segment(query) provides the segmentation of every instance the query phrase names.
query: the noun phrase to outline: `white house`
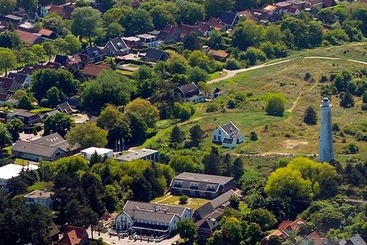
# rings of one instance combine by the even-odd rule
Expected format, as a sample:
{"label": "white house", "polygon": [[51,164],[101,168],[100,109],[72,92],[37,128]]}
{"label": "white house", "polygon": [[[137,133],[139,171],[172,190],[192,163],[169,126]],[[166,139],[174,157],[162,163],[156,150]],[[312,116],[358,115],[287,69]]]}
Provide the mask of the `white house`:
{"label": "white house", "polygon": [[158,40],[158,39],[155,35],[147,34],[141,34],[136,36],[142,40],[142,45],[147,47],[149,48],[158,47],[162,45],[162,42]]}
{"label": "white house", "polygon": [[136,233],[140,235],[151,235],[156,236],[169,235],[173,231],[177,229],[178,222],[182,219],[191,219],[192,215],[192,210],[184,207],[156,204],[141,202],[132,201],[128,200],[125,205],[122,212],[116,217],[115,222],[115,228],[117,232],[127,232],[131,234]]}
{"label": "white house", "polygon": [[51,197],[53,194],[53,192],[44,191],[40,190],[35,190],[29,193],[24,196],[25,199],[24,200],[26,205],[37,204],[44,206],[48,208],[51,208],[52,204],[52,200]]}
{"label": "white house", "polygon": [[233,148],[238,144],[244,142],[245,139],[243,135],[241,134],[239,129],[231,122],[227,124],[222,126],[219,126],[213,131],[212,136],[212,141],[217,143],[221,143],[223,147],[229,148]]}
{"label": "white house", "polygon": [[34,170],[38,169],[38,166],[36,165],[32,165],[30,164],[26,166],[24,166],[13,164],[10,164],[0,167],[0,188],[4,190],[4,191],[8,191],[7,187],[6,186],[9,180],[12,178],[19,176],[19,175],[23,169],[26,170]]}
{"label": "white house", "polygon": [[102,158],[106,157],[109,158],[113,158],[113,150],[105,148],[101,148],[92,147],[85,149],[81,151],[81,152],[87,160],[90,160],[93,155],[93,154],[97,154],[97,155],[102,157]]}

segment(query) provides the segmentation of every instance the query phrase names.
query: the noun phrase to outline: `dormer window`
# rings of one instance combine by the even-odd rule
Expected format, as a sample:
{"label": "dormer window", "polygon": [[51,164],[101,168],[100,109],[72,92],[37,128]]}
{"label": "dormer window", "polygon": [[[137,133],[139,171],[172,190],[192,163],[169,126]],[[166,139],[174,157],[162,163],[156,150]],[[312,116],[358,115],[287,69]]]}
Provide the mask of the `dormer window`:
{"label": "dormer window", "polygon": [[199,185],[199,183],[195,182],[191,182],[190,185],[190,189],[198,189]]}

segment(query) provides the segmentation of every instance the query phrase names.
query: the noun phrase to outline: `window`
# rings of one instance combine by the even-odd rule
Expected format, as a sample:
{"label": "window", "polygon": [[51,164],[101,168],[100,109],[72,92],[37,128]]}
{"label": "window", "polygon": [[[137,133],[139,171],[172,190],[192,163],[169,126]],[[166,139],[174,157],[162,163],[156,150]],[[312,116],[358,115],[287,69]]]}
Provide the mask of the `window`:
{"label": "window", "polygon": [[218,130],[218,134],[221,135],[221,130]]}
{"label": "window", "polygon": [[221,141],[221,136],[218,136],[218,141]]}
{"label": "window", "polygon": [[217,138],[215,134],[214,137],[214,141],[218,140],[215,138]]}
{"label": "window", "polygon": [[191,182],[190,184],[190,188],[193,189],[198,189],[199,183],[195,182]]}

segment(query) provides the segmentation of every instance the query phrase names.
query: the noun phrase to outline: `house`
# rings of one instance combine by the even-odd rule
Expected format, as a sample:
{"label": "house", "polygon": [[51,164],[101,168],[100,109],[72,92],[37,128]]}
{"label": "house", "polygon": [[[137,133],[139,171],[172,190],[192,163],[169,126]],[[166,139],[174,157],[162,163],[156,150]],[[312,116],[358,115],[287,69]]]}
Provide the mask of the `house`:
{"label": "house", "polygon": [[57,38],[57,34],[51,30],[43,28],[37,32],[39,33],[37,34],[41,34],[41,37],[45,39],[55,39]]}
{"label": "house", "polygon": [[223,211],[214,211],[211,215],[210,217],[204,218],[201,220],[195,223],[198,229],[198,239],[199,243],[204,243],[208,238],[212,236],[212,235],[216,230],[220,229],[220,222],[218,222],[219,218],[223,215]]}
{"label": "house", "polygon": [[129,37],[123,37],[123,39],[127,45],[130,49],[135,48],[139,48],[141,46],[142,40],[138,37],[131,36]]}
{"label": "house", "polygon": [[78,153],[80,149],[80,144],[71,145],[61,136],[57,133],[54,133],[31,141],[26,141],[18,140],[12,147],[12,154],[16,157],[38,162],[43,160],[48,161],[53,161],[58,159],[62,157],[69,156]]}
{"label": "house", "polygon": [[213,199],[230,190],[236,189],[236,186],[233,178],[231,177],[212,175],[202,174],[187,172],[183,172],[172,179],[170,186],[171,193],[174,195],[182,195],[182,194],[193,197],[197,197],[209,199]]}
{"label": "house", "polygon": [[169,54],[166,52],[165,51],[153,48],[149,48],[144,58],[144,61],[151,62],[165,61],[169,59]]}
{"label": "house", "polygon": [[23,85],[21,80],[20,82],[14,78],[10,77],[0,77],[0,92],[2,93],[6,93],[13,94],[18,90],[23,88]]}
{"label": "house", "polygon": [[365,245],[367,244],[363,238],[357,233],[357,234],[352,237],[345,239],[340,240],[338,244],[341,245]]}
{"label": "house", "polygon": [[91,46],[93,47],[89,47],[84,50],[83,50],[82,54],[86,54],[89,58],[89,62],[93,64],[100,62],[104,60],[106,56],[106,54],[103,50],[96,46]]}
{"label": "house", "polygon": [[73,1],[74,2],[67,3],[60,5],[51,4],[50,9],[49,7],[48,13],[54,13],[58,15],[64,19],[70,19],[71,17],[71,15],[74,10],[76,6],[75,2]]}
{"label": "house", "polygon": [[311,245],[309,244],[316,245],[325,245],[326,243],[322,237],[315,231],[313,231],[313,232],[309,234],[305,237],[302,239],[300,239],[300,245]]}
{"label": "house", "polygon": [[18,29],[14,31],[18,34],[20,40],[26,43],[27,45],[38,44],[42,42],[41,34],[39,34],[23,31]]}
{"label": "house", "polygon": [[220,18],[221,22],[225,27],[225,30],[232,29],[239,20],[239,16],[235,13],[226,11],[223,11],[220,15],[219,20]]}
{"label": "house", "polygon": [[307,0],[306,3],[306,7],[310,8],[314,8],[318,9],[323,7],[324,1],[325,0]]}
{"label": "house", "polygon": [[222,50],[210,50],[208,53],[208,55],[212,57],[216,60],[219,61],[224,62],[229,55],[230,54]]}
{"label": "house", "polygon": [[35,114],[23,109],[16,109],[18,110],[14,110],[14,111],[7,114],[7,120],[11,119],[15,117],[19,119],[27,126],[32,126],[40,122],[41,122],[41,117],[37,114]]}
{"label": "house", "polygon": [[203,22],[197,21],[195,25],[196,25],[197,29],[201,36],[208,37],[209,35],[211,30],[213,29],[210,23],[208,22]]}
{"label": "house", "polygon": [[205,97],[204,95],[200,93],[198,86],[194,83],[190,83],[178,87],[176,90],[179,94],[183,101],[187,102],[191,102],[196,103],[205,102]]}
{"label": "house", "polygon": [[215,88],[212,94],[212,97],[213,99],[224,95],[225,93],[225,92],[221,90],[217,87],[218,88]]}
{"label": "house", "polygon": [[113,150],[105,148],[103,148],[89,147],[89,148],[82,150],[81,153],[86,159],[90,161],[94,154],[96,154],[101,157],[104,158],[113,158]]}
{"label": "house", "polygon": [[287,0],[285,1],[291,3],[293,8],[295,8],[299,10],[304,10],[305,8],[305,1],[299,0]]}
{"label": "house", "polygon": [[81,72],[86,79],[94,79],[100,75],[103,71],[109,69],[110,67],[110,65],[108,64],[101,64],[97,65],[93,64],[87,64],[81,71]]}
{"label": "house", "polygon": [[143,148],[144,149],[130,150],[126,151],[128,152],[123,152],[120,156],[116,158],[116,160],[121,161],[131,161],[140,159],[141,160],[149,160],[157,162],[159,162],[159,152],[157,151],[156,150]]}
{"label": "house", "polygon": [[9,72],[7,77],[13,79],[17,84],[21,84],[22,87],[26,88],[30,86],[31,84],[31,76],[27,74],[18,73],[14,72]]}
{"label": "house", "polygon": [[23,23],[23,18],[15,15],[11,15],[11,14],[9,15],[0,15],[0,21],[3,22],[1,23],[6,25],[10,23],[12,24],[12,25],[16,27],[21,24]]}
{"label": "house", "polygon": [[275,5],[273,5],[269,4],[264,7],[263,10],[266,14],[266,17],[267,15],[269,21],[273,22],[281,20],[282,17],[284,13],[281,8]]}
{"label": "house", "polygon": [[153,48],[161,46],[163,44],[158,40],[157,36],[149,34],[141,34],[136,36],[141,39],[141,43],[144,47]]}
{"label": "house", "polygon": [[224,26],[219,18],[211,17],[207,22],[212,28],[218,31],[222,31],[224,30]]}
{"label": "house", "polygon": [[45,207],[50,208],[52,207],[52,201],[51,197],[53,194],[53,192],[46,191],[40,190],[35,190],[25,195],[24,196],[24,200],[26,205],[37,204],[41,205]]}
{"label": "house", "polygon": [[88,234],[86,230],[86,228],[71,226],[67,225],[64,230],[62,238],[53,245],[85,245],[89,244],[88,238]]}
{"label": "house", "polygon": [[160,31],[159,36],[158,34],[158,39],[163,41],[163,42],[167,44],[171,44],[176,42],[179,41],[180,37],[180,28],[176,25],[167,24],[164,29],[165,30]]}
{"label": "house", "polygon": [[172,232],[177,229],[177,225],[180,220],[185,219],[191,219],[192,214],[192,210],[184,207],[149,203],[133,201],[128,200],[123,208],[123,211],[116,217],[115,222],[115,228],[118,233],[122,231],[128,232],[130,234],[152,235],[157,236],[169,235]]}
{"label": "house", "polygon": [[122,37],[115,37],[107,42],[103,49],[107,56],[115,57],[116,56],[122,56],[128,54],[130,51],[130,49],[125,42]]}
{"label": "house", "polygon": [[261,245],[267,245],[269,240],[271,236],[275,236],[279,237],[282,241],[284,241],[288,238],[290,233],[297,233],[301,226],[305,222],[301,219],[298,219],[294,221],[283,221],[279,224],[278,229],[277,229],[273,232],[261,240]]}
{"label": "house", "polygon": [[200,34],[196,26],[186,24],[182,23],[180,25],[180,39],[183,40],[187,37],[186,36],[192,33],[197,33],[199,36]]}
{"label": "house", "polygon": [[230,202],[229,202],[231,197],[234,196],[238,196],[238,194],[231,189],[230,190],[217,197],[214,199],[203,205],[196,210],[195,211],[193,215],[193,220],[196,222],[201,220],[205,218],[206,217],[211,216],[210,214],[214,212],[216,210],[221,209],[223,210],[224,208],[229,206]]}
{"label": "house", "polygon": [[335,6],[337,4],[335,0],[324,0],[323,7],[328,7]]}
{"label": "house", "polygon": [[232,122],[228,122],[230,123],[220,126],[218,126],[212,133],[212,141],[217,143],[221,143],[223,147],[230,148],[235,147],[237,143],[238,144],[244,142],[245,139],[243,135],[241,134],[239,129]]}
{"label": "house", "polygon": [[65,66],[65,67],[69,69],[73,69],[80,70],[84,68],[85,64],[89,63],[88,62],[88,56],[86,55],[81,54],[77,54],[69,58],[68,59],[68,60]]}
{"label": "house", "polygon": [[0,169],[0,188],[5,191],[7,192],[8,191],[7,187],[6,187],[9,180],[18,176],[24,170],[28,170],[30,171],[38,169],[38,166],[36,165],[30,164],[26,166],[23,166],[15,164],[6,164],[8,165],[1,166]]}
{"label": "house", "polygon": [[74,110],[70,105],[68,102],[64,102],[60,104],[55,107],[55,111],[56,109],[57,111],[69,114],[72,114],[78,111],[76,110]]}
{"label": "house", "polygon": [[288,9],[286,13],[286,14],[290,15],[295,16],[300,14],[300,10],[291,6],[289,7],[288,8]]}

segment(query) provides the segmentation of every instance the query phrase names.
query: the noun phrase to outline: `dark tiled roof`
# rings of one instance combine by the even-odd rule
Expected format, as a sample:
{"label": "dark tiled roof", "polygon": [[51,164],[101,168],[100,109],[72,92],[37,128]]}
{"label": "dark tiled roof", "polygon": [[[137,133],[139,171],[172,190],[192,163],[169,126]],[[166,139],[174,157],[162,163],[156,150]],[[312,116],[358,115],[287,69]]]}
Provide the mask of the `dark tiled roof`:
{"label": "dark tiled roof", "polygon": [[169,58],[169,54],[162,50],[151,48],[149,48],[145,56],[145,61],[154,62],[160,61],[164,61],[168,59]]}
{"label": "dark tiled roof", "polygon": [[85,49],[85,50],[81,53],[86,54],[90,57],[96,57],[105,55],[105,52],[104,54],[103,50],[96,46],[91,46],[93,47],[89,47]]}
{"label": "dark tiled roof", "polygon": [[210,201],[210,202],[215,209],[221,206],[227,206],[226,204],[230,199],[231,196],[237,196],[237,195],[233,190],[229,190],[216,198]]}
{"label": "dark tiled roof", "polygon": [[233,179],[233,177],[222,176],[216,175],[212,175],[195,173],[187,172],[183,172],[175,177],[175,178],[173,179],[178,180],[188,181],[205,183],[214,184],[225,184]]}
{"label": "dark tiled roof", "polygon": [[103,64],[97,65],[89,64],[85,66],[83,70],[81,70],[82,74],[91,77],[96,77],[100,74],[105,70],[109,68],[111,66]]}
{"label": "dark tiled roof", "polygon": [[65,103],[62,103],[58,105],[57,105],[55,109],[61,112],[67,113],[70,114],[74,112],[74,111],[71,107],[68,102],[63,102]]}
{"label": "dark tiled roof", "polygon": [[227,58],[229,55],[230,54],[222,50],[211,50],[208,52],[208,56],[209,55],[216,57],[223,58]]}
{"label": "dark tiled roof", "polygon": [[239,129],[231,122],[230,122],[227,124],[220,127],[228,134],[232,134],[239,131]]}
{"label": "dark tiled roof", "polygon": [[10,78],[0,77],[0,92],[3,93],[8,93],[11,88],[14,81],[14,79]]}
{"label": "dark tiled roof", "polygon": [[185,38],[188,34],[195,32],[197,32],[197,30],[196,26],[185,24],[181,23],[180,28],[180,36],[181,38]]}
{"label": "dark tiled roof", "polygon": [[58,63],[62,65],[62,66],[66,66],[66,64],[67,64],[69,60],[68,56],[64,55],[56,55],[54,61],[56,63]]}
{"label": "dark tiled roof", "polygon": [[190,97],[194,95],[198,95],[199,94],[199,90],[196,84],[194,83],[188,83],[190,84],[186,84],[178,87],[178,89],[182,92],[185,97]]}
{"label": "dark tiled roof", "polygon": [[220,16],[220,21],[221,19],[222,23],[224,23],[228,25],[233,25],[236,19],[237,18],[238,18],[237,14],[232,12],[225,11],[223,12],[222,12]]}
{"label": "dark tiled roof", "polygon": [[12,78],[13,79],[19,83],[23,84],[27,78],[27,74],[17,73],[13,72],[11,72],[8,74],[8,78]]}
{"label": "dark tiled roof", "polygon": [[123,210],[127,214],[134,219],[156,221],[169,223],[175,215],[181,217],[184,212],[186,208],[182,207],[168,205],[156,204],[147,203],[143,202],[131,201],[130,200],[126,202]]}

